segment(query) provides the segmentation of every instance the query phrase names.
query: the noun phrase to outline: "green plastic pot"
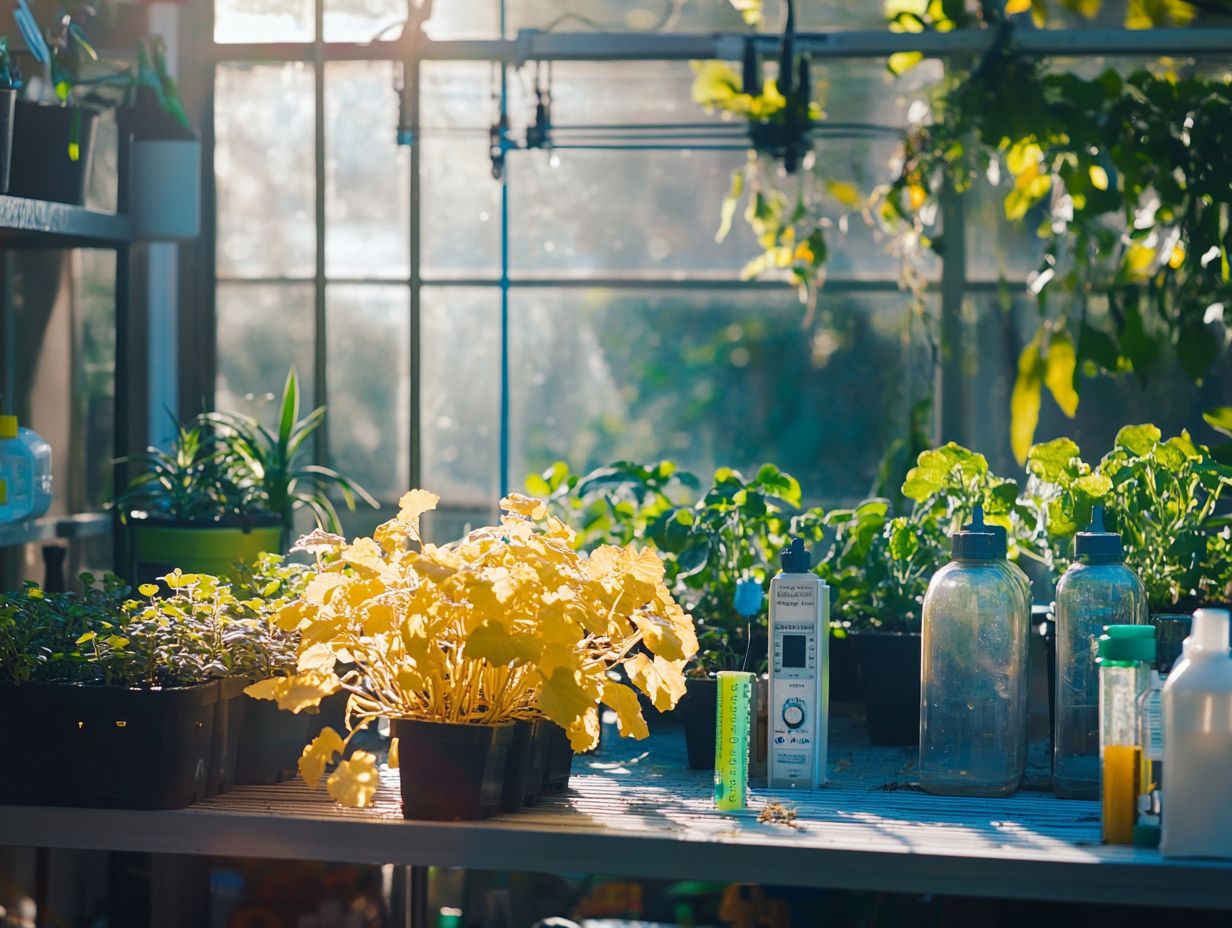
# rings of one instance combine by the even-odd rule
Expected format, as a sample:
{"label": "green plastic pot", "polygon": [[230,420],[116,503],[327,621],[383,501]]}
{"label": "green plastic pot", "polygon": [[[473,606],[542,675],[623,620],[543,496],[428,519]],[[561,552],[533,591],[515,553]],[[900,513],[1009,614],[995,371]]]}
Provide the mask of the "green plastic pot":
{"label": "green plastic pot", "polygon": [[169,524],[152,523],[133,519],[129,523],[130,553],[130,580],[135,585],[152,582],[177,568],[187,573],[206,573],[233,580],[232,568],[238,562],[252,563],[262,552],[282,553],[282,523],[239,526]]}

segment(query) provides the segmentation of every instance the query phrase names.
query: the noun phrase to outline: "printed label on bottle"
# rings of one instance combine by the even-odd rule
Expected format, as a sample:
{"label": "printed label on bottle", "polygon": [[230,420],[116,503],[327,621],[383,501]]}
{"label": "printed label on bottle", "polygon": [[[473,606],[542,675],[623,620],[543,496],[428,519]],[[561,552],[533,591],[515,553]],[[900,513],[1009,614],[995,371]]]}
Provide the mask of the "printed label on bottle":
{"label": "printed label on bottle", "polygon": [[1162,713],[1162,690],[1158,687],[1152,687],[1147,693],[1144,703],[1145,722],[1147,734],[1146,750],[1148,759],[1152,761],[1162,761],[1164,756]]}

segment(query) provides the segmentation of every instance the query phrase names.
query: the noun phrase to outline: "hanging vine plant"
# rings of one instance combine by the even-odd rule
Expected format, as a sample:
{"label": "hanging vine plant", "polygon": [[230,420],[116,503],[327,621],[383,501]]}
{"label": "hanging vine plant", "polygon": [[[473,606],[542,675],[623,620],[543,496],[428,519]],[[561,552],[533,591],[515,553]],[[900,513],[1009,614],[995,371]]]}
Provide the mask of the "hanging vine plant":
{"label": "hanging vine plant", "polygon": [[[1056,70],[1018,50],[1014,41],[1015,22],[1029,18],[1039,25],[1060,16],[1095,17],[1105,9],[1102,0],[983,0],[973,6],[958,0],[887,0],[886,11],[891,30],[906,32],[978,27],[997,31],[995,41],[979,62],[965,73],[952,73],[936,93],[928,117],[907,131],[896,178],[865,199],[850,185],[837,186],[805,171],[790,194],[763,156],[754,155],[737,171],[722,207],[719,238],[727,233],[740,202],[763,252],[744,267],[745,277],[783,269],[805,290],[823,282],[827,233],[834,208],[859,211],[893,234],[905,255],[926,247],[942,255],[946,245],[937,221],[941,196],[947,185],[960,194],[985,179],[1012,181],[1001,205],[1008,221],[1033,225],[1043,244],[1043,260],[1028,282],[1041,322],[1019,357],[1011,403],[1011,444],[1021,461],[1033,440],[1045,389],[1071,418],[1077,411],[1084,377],[1104,373],[1133,374],[1144,380],[1169,352],[1195,382],[1205,376],[1230,343],[1224,307],[1232,308],[1232,201],[1232,84],[1226,75],[1211,77],[1139,69],[1124,77],[1111,69],[1091,78]],[[745,94],[734,68],[716,63],[700,64],[694,94],[699,103],[765,124],[779,118],[774,85],[769,80],[758,95]],[[1123,21],[1130,28],[1187,25],[1200,13],[1232,12],[1225,0],[1128,0]],[[921,60],[917,53],[891,56],[889,70],[899,75]],[[920,290],[907,261],[904,281]]]}

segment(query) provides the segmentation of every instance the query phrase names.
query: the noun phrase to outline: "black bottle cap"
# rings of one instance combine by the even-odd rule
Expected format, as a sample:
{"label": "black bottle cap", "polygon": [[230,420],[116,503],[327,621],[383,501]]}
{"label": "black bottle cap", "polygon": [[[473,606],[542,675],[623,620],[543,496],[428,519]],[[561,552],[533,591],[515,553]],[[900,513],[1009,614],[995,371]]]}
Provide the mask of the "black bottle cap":
{"label": "black bottle cap", "polygon": [[802,538],[794,538],[787,549],[781,552],[780,557],[781,568],[783,573],[792,573],[797,574],[810,572],[811,566],[811,555]]}
{"label": "black bottle cap", "polygon": [[984,522],[982,506],[976,506],[971,523],[951,534],[952,556],[954,560],[996,560],[1004,557],[1005,545],[990,525]]}
{"label": "black bottle cap", "polygon": [[1093,563],[1120,563],[1124,558],[1121,538],[1118,533],[1105,531],[1104,524],[1104,511],[1102,506],[1097,505],[1093,507],[1090,526],[1086,531],[1077,533],[1075,537],[1075,554],[1077,559]]}
{"label": "black bottle cap", "polygon": [[1192,617],[1187,614],[1156,614],[1151,617],[1151,622],[1156,627],[1158,646],[1155,669],[1162,674],[1168,674],[1181,655],[1183,641],[1191,633]]}

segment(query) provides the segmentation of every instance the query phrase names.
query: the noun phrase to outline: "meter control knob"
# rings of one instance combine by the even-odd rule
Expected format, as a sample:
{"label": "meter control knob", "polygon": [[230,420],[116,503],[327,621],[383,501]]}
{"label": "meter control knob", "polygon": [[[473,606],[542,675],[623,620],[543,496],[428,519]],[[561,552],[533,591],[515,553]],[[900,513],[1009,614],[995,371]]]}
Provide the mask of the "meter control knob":
{"label": "meter control knob", "polygon": [[786,701],[783,706],[782,713],[783,720],[789,729],[797,729],[804,723],[806,714],[805,711],[805,705],[802,700],[793,698]]}

